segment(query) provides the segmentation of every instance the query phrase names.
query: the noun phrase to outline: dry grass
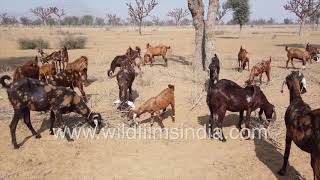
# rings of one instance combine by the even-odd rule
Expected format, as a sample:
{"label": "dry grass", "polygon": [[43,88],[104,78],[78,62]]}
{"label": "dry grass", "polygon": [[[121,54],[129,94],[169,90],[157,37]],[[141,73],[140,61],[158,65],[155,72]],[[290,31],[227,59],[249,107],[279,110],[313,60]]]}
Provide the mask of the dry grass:
{"label": "dry grass", "polygon": [[[128,140],[96,139],[92,140],[80,139],[72,143],[54,140],[47,130],[48,124],[48,114],[32,113],[32,121],[36,129],[43,129],[41,140],[31,138],[26,140],[21,150],[16,151],[12,149],[8,127],[12,114],[11,109],[4,90],[0,90],[0,114],[0,178],[11,179],[40,178],[51,179],[65,177],[74,178],[93,177],[97,179],[152,179],[156,177],[163,179],[258,179],[279,179],[275,172],[281,167],[284,144],[285,128],[283,117],[290,98],[287,91],[280,95],[281,82],[290,71],[283,68],[286,60],[286,55],[283,44],[305,44],[309,42],[316,45],[320,40],[320,33],[308,31],[302,39],[296,36],[297,26],[285,26],[244,28],[243,32],[239,39],[239,31],[237,26],[217,27],[216,50],[222,64],[221,78],[230,79],[242,85],[249,76],[248,70],[240,73],[234,69],[237,65],[237,53],[241,44],[249,51],[251,59],[251,66],[272,55],[272,75],[270,84],[261,86],[267,97],[277,108],[278,119],[272,129],[272,141],[246,141],[229,139],[226,143],[210,140]],[[84,89],[89,97],[89,104],[96,112],[101,112],[104,118],[109,120],[112,126],[118,126],[122,123],[127,123],[126,119],[116,109],[113,103],[117,98],[118,88],[115,79],[108,79],[106,73],[113,58],[124,53],[129,46],[140,46],[144,52],[146,43],[157,44],[169,44],[172,48],[172,52],[169,57],[168,68],[163,67],[163,60],[157,58],[154,67],[146,66],[142,67],[143,73],[142,78],[137,77],[133,86],[136,98],[135,102],[136,106],[163,90],[170,83],[176,86],[176,123],[172,123],[170,118],[164,120],[163,124],[167,127],[191,127],[198,128],[208,123],[208,109],[203,94],[206,72],[198,72],[196,77],[192,72],[191,64],[194,45],[194,32],[192,28],[152,27],[143,30],[144,35],[140,37],[133,28],[113,28],[107,31],[102,28],[77,28],[63,28],[63,32],[69,32],[62,35],[57,29],[43,28],[14,28],[8,29],[0,28],[0,64],[9,67],[28,59],[23,57],[32,57],[38,54],[35,50],[19,50],[16,45],[16,40],[23,37],[35,38],[39,36],[50,41],[53,50],[60,48],[59,39],[65,35],[76,34],[87,37],[88,41],[85,49],[69,50],[69,57],[71,61],[83,55],[89,57],[89,77],[90,85]],[[290,166],[287,178],[295,179],[299,176],[308,179],[312,178],[309,156],[293,145],[290,160]],[[308,94],[302,98],[314,108],[320,107],[319,97],[320,64],[314,63],[307,66],[307,70],[303,72],[307,78],[308,84]],[[224,124],[224,131],[228,132],[238,121],[237,113],[227,112]],[[31,134],[22,122],[17,127],[18,143]],[[301,62],[295,62],[296,67],[301,67]],[[65,117],[75,119],[73,114]],[[141,119],[149,119],[148,114]],[[194,104],[197,105],[190,111]]]}

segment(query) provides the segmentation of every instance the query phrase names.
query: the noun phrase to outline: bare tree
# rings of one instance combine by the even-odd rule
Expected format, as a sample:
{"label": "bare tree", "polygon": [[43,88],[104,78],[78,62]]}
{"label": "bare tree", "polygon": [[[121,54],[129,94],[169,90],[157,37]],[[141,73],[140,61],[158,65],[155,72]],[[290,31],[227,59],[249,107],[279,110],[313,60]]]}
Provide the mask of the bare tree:
{"label": "bare tree", "polygon": [[49,7],[45,8],[40,6],[38,7],[37,7],[33,9],[30,10],[33,14],[41,19],[43,24],[46,26],[47,26],[47,23],[50,18],[52,13],[53,13],[54,9],[54,7]]}
{"label": "bare tree", "polygon": [[66,14],[64,10],[65,9],[60,9],[56,7],[52,7],[54,8],[52,10],[54,15],[58,17],[58,24],[61,32],[61,24],[62,16],[63,18]]}
{"label": "bare tree", "polygon": [[186,9],[180,8],[176,8],[168,12],[167,16],[172,17],[174,19],[176,26],[180,26],[181,20],[189,15],[191,13]]}
{"label": "bare tree", "polygon": [[151,20],[153,24],[153,25],[158,26],[159,26],[161,22],[159,17],[155,16],[152,16],[152,20]]}
{"label": "bare tree", "polygon": [[214,44],[215,46],[214,34],[216,15],[219,2],[219,0],[209,0],[207,19],[205,21],[204,12],[204,4],[202,0],[188,0],[188,6],[190,11],[193,18],[193,24],[195,28],[196,32],[195,33],[195,52],[194,63],[193,63],[195,67],[198,66],[198,67],[202,65],[203,70],[206,70],[206,66],[211,61],[209,60],[213,57],[214,51]]}
{"label": "bare tree", "polygon": [[292,12],[299,18],[300,22],[299,36],[302,36],[303,34],[303,28],[307,19],[307,18],[312,16],[319,10],[320,6],[320,1],[318,0],[289,0],[285,6],[284,4],[284,9]]}
{"label": "bare tree", "polygon": [[147,17],[150,13],[158,4],[156,1],[157,0],[150,0],[150,2],[148,3],[146,3],[146,0],[135,0],[135,5],[133,5],[130,3],[126,3],[126,4],[128,7],[128,11],[129,15],[132,19],[138,23],[139,29],[139,34],[142,35],[141,30],[143,19]]}
{"label": "bare tree", "polygon": [[7,13],[2,13],[1,15],[0,13],[1,24],[4,25],[11,25],[18,24],[18,19],[17,21],[16,17],[12,16],[8,16]]}
{"label": "bare tree", "polygon": [[121,24],[121,18],[119,17],[115,14],[106,14],[107,20],[107,24],[112,26],[116,26]]}
{"label": "bare tree", "polygon": [[217,22],[221,22],[222,19],[231,9],[229,2],[230,1],[227,1],[221,4],[219,4],[219,6],[217,10],[217,14],[216,18]]}

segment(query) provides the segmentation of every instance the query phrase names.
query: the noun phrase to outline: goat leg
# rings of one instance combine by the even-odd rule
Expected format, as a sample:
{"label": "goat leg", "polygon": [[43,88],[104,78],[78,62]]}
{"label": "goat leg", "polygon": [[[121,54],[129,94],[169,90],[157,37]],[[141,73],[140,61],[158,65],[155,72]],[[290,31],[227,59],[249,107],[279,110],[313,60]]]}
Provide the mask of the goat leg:
{"label": "goat leg", "polygon": [[283,159],[283,165],[282,167],[278,172],[279,175],[284,176],[286,172],[288,161],[290,153],[291,146],[292,140],[292,138],[288,136],[288,132],[287,131],[286,140],[285,151]]}
{"label": "goat leg", "polygon": [[36,132],[33,127],[31,123],[30,116],[30,110],[28,109],[24,111],[24,122],[27,126],[31,132],[33,136],[35,136],[37,138],[41,138],[41,135]]}
{"label": "goat leg", "polygon": [[154,121],[154,113],[151,113],[151,117],[150,126],[153,127]]}
{"label": "goat leg", "polygon": [[225,117],[226,109],[223,109],[221,113],[221,110],[220,113],[218,115],[218,119],[216,119],[217,126],[219,129],[220,130],[219,135],[219,140],[223,142],[226,142],[226,139],[223,132],[222,126],[224,117]]}
{"label": "goat leg", "polygon": [[54,135],[53,127],[54,125],[55,119],[55,115],[53,111],[51,111],[50,114],[50,135]]}
{"label": "goat leg", "polygon": [[313,153],[311,153],[311,164],[313,171],[314,176],[314,180],[320,180],[320,159],[316,157],[318,156]]}
{"label": "goat leg", "polygon": [[11,122],[9,126],[10,126],[10,131],[11,135],[12,143],[14,147],[14,149],[18,149],[19,147],[18,143],[17,145],[16,136],[16,128],[19,121],[19,119],[21,115],[21,111],[19,110],[14,110],[14,115]]}
{"label": "goat leg", "polygon": [[238,128],[240,132],[242,128],[241,127],[242,124],[244,111],[240,111],[240,115],[238,125],[237,129]]}
{"label": "goat leg", "polygon": [[172,122],[175,122],[175,102],[173,102],[171,103],[172,113]]}
{"label": "goat leg", "polygon": [[250,122],[251,114],[251,109],[247,109],[246,114],[246,121],[245,123],[246,131],[243,131],[243,136],[246,140],[250,139],[251,133],[250,134],[251,128]]}

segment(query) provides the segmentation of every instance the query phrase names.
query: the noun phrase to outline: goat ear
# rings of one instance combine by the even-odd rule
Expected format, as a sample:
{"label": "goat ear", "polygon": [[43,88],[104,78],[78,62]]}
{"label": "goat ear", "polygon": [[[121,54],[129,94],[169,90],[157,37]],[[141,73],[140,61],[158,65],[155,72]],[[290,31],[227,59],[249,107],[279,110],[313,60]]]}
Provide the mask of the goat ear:
{"label": "goat ear", "polygon": [[169,88],[174,90],[174,85],[170,84],[168,86]]}
{"label": "goat ear", "polygon": [[241,44],[240,50],[244,49],[243,48]]}

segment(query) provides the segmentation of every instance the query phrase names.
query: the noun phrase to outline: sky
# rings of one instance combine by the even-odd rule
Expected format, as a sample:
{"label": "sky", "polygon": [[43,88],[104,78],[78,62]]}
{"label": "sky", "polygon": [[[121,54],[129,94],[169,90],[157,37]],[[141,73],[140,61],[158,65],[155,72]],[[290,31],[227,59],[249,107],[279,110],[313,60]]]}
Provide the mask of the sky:
{"label": "sky", "polygon": [[[60,8],[64,8],[68,15],[76,15],[76,16],[88,14],[101,17],[105,17],[105,13],[111,13],[119,15],[123,18],[127,18],[128,14],[127,9],[126,2],[132,2],[135,0],[0,0],[0,13],[6,12],[10,15],[17,16],[32,16],[29,10],[32,8],[39,6],[56,6]],[[288,12],[283,9],[283,5],[285,4],[287,0],[249,0],[251,7],[251,12],[250,19],[255,19],[262,18],[266,19],[273,18],[279,22],[283,22],[283,19],[286,18],[296,19],[293,14]],[[169,19],[166,15],[169,10],[175,8],[187,8],[187,0],[156,0],[160,3],[156,8],[151,14],[159,17]],[[231,18],[231,14],[230,16],[225,17],[224,22]],[[205,0],[206,3],[209,0]]]}

